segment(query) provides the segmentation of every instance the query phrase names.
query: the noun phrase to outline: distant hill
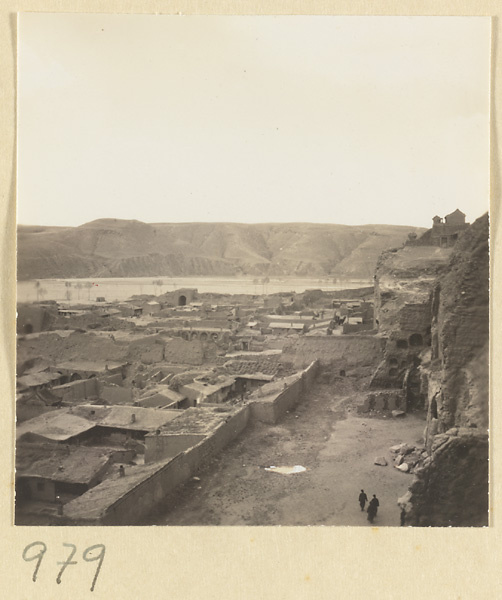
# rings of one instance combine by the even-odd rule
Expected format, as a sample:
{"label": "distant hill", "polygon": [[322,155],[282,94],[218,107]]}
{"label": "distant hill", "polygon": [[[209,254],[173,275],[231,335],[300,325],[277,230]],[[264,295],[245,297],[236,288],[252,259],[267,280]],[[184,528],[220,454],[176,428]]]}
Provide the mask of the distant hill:
{"label": "distant hill", "polygon": [[382,251],[402,244],[410,232],[422,233],[424,229],[415,227],[380,225],[351,226],[300,223],[260,224],[210,223],[167,223],[149,224],[134,220],[101,219],[76,227],[18,226],[18,279],[165,276],[220,276],[224,275],[330,277],[368,278],[373,275],[377,259]]}

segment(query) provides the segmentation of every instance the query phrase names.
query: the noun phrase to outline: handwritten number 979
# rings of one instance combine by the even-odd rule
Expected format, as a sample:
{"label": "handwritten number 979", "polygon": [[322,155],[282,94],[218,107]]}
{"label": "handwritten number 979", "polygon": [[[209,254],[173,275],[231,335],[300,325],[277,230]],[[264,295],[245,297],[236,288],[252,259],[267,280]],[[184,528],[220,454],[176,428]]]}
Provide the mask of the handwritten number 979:
{"label": "handwritten number 979", "polygon": [[[45,554],[48,548],[44,542],[37,541],[27,545],[23,551],[22,557],[26,562],[37,561],[33,573],[32,580],[36,582],[39,569]],[[82,557],[85,562],[93,562],[97,561],[97,565],[90,591],[94,590],[96,582],[102,566],[105,554],[105,546],[102,544],[96,544],[85,549]],[[57,576],[56,581],[60,585],[62,576],[66,568],[71,565],[76,565],[78,561],[72,560],[77,551],[77,547],[73,544],[62,543],[65,548],[70,548],[70,552],[65,560],[57,563],[61,568]]]}

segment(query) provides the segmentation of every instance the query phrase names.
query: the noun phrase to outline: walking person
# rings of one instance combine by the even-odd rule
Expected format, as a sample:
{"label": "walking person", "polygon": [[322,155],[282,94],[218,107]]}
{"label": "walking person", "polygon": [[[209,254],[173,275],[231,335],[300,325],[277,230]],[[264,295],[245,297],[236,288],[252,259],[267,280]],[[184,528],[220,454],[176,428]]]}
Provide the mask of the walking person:
{"label": "walking person", "polygon": [[359,495],[359,502],[361,509],[361,511],[364,511],[365,505],[368,499],[363,489],[361,489],[361,493]]}
{"label": "walking person", "polygon": [[400,518],[400,524],[401,526],[405,526],[406,522],[406,512],[404,508],[401,509]]}
{"label": "walking person", "polygon": [[377,495],[373,494],[373,498],[371,499],[370,504],[374,503],[373,504],[375,508],[375,517],[377,513],[379,505],[379,501],[376,496]]}
{"label": "walking person", "polygon": [[367,519],[372,523],[377,514],[379,505],[379,501],[374,493],[373,497],[369,503],[367,511],[368,514]]}

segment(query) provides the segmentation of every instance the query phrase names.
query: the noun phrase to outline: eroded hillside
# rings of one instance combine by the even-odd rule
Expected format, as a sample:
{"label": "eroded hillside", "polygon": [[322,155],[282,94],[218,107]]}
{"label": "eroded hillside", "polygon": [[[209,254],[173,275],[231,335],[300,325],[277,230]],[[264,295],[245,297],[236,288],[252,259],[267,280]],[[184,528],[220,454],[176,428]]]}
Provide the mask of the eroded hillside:
{"label": "eroded hillside", "polygon": [[339,225],[300,224],[263,224],[203,223],[152,224],[114,219],[102,219],[77,227],[46,227],[18,226],[18,279],[98,277],[180,276],[249,275],[371,278],[379,253],[386,249],[402,245],[410,232],[418,232],[420,228],[381,225],[354,227]]}

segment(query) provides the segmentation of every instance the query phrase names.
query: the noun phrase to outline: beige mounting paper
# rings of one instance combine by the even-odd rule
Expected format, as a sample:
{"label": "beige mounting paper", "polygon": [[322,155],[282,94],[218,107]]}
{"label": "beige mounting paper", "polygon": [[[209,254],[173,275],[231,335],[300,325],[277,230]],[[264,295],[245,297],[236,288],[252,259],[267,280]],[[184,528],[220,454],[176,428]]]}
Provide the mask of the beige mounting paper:
{"label": "beige mounting paper", "polygon": [[[460,600],[495,598],[502,594],[501,519],[497,516],[501,493],[499,445],[501,409],[497,399],[501,375],[496,362],[500,352],[498,336],[492,335],[491,472],[491,527],[483,529],[460,529],[288,527],[147,527],[57,528],[13,526],[14,368],[16,173],[15,150],[16,18],[17,11],[194,14],[244,14],[457,15],[492,16],[492,155],[491,164],[492,332],[500,331],[498,282],[500,278],[498,241],[500,220],[500,136],[497,126],[501,120],[500,105],[502,101],[500,16],[502,5],[499,1],[365,1],[345,0],[298,2],[284,0],[256,2],[122,0],[4,0],[0,8],[1,133],[0,138],[2,160],[0,164],[2,241],[1,286],[3,317],[2,323],[1,370],[3,397],[0,407],[2,434],[0,573],[5,598],[71,598],[167,598],[175,600],[216,599],[371,599],[424,598]],[[106,555],[94,592],[89,591],[96,564],[83,561],[84,550],[95,544],[106,544]],[[35,584],[31,579],[35,563],[22,560],[23,548],[39,540],[48,547]],[[62,543],[76,545],[75,564],[67,567],[59,585],[55,578],[69,552]]]}

